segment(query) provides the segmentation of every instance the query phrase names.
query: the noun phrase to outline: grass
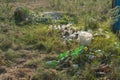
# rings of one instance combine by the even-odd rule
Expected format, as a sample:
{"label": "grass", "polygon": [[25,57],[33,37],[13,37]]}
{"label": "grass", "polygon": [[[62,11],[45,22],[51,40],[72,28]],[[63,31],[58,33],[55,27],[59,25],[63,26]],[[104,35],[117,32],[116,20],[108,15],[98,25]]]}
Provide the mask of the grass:
{"label": "grass", "polygon": [[[111,67],[111,73],[105,77],[110,78],[110,80],[118,80],[120,79],[119,75],[120,75],[119,67],[120,61],[120,46],[117,46],[116,43],[118,44],[120,40],[118,39],[116,35],[112,33],[111,28],[111,20],[109,11],[111,11],[111,1],[109,0],[77,0],[73,1],[67,0],[66,1],[62,0],[59,3],[59,0],[49,0],[50,2],[46,7],[44,6],[40,7],[42,6],[35,5],[33,10],[36,11],[54,11],[67,12],[71,14],[73,14],[77,17],[76,21],[78,21],[78,23],[73,25],[81,30],[93,29],[92,30],[93,35],[94,33],[99,32],[97,28],[102,28],[104,34],[109,35],[109,38],[105,38],[101,36],[95,37],[94,38],[90,46],[88,47],[92,50],[99,50],[99,49],[103,51],[103,56],[97,59],[90,64],[86,61],[85,63],[86,58],[82,55],[79,61],[83,64],[78,71],[82,73],[79,76],[75,74],[71,75],[73,73],[74,73],[72,69],[64,70],[61,71],[53,69],[50,69],[46,68],[43,64],[48,60],[42,59],[40,59],[44,57],[42,55],[39,59],[39,56],[44,53],[44,56],[53,55],[57,55],[62,52],[68,51],[69,50],[73,50],[79,47],[80,46],[78,42],[72,41],[67,41],[65,45],[63,38],[62,40],[61,38],[61,34],[59,30],[52,30],[48,29],[49,24],[34,24],[22,25],[20,26],[16,25],[13,16],[13,12],[15,8],[18,5],[13,5],[8,2],[3,4],[0,4],[0,33],[0,65],[5,65],[5,63],[7,67],[11,66],[12,64],[16,64],[19,66],[17,63],[17,59],[20,58],[20,59],[24,58],[29,60],[22,64],[20,64],[27,68],[34,69],[35,67],[35,72],[32,80],[58,80],[56,79],[65,80],[71,80],[69,79],[76,80],[80,80],[78,79],[87,80],[101,80],[95,76],[93,72],[93,69],[95,65],[99,65],[103,60],[105,56],[108,60],[108,63]],[[28,3],[26,0],[26,2],[18,0],[17,2],[20,3]],[[22,51],[22,52],[19,50],[25,50],[29,52]],[[43,1],[41,0],[35,0],[38,1]],[[31,58],[35,60],[30,60]]]}

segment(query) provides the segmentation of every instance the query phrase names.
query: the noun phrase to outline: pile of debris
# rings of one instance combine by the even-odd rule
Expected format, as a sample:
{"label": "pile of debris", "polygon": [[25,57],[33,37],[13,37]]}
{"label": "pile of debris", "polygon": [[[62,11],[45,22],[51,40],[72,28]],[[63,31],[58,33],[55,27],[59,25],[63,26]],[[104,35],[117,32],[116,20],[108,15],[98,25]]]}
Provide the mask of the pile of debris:
{"label": "pile of debris", "polygon": [[[52,61],[49,61],[46,63],[48,66],[55,68],[56,67],[59,66],[60,68],[63,68],[63,67],[69,67],[74,65],[72,65],[72,62],[79,57],[81,54],[84,54],[85,52],[87,53],[88,50],[88,48],[84,46],[80,46],[78,49],[71,51],[64,52],[62,53],[57,57],[57,60],[52,60]],[[70,63],[71,60],[71,63]],[[71,64],[71,65],[70,64]]]}
{"label": "pile of debris", "polygon": [[[101,59],[104,55],[103,51],[99,50],[92,51],[86,46],[81,46],[75,50],[73,50],[61,53],[62,54],[59,54],[56,60],[51,60],[46,62],[45,65],[50,68],[53,68],[57,70],[69,70],[71,69],[75,71],[75,73],[77,73],[81,67],[85,67],[86,62],[87,63],[90,64],[97,60]],[[92,71],[93,71],[95,76],[97,77],[106,76],[104,75],[109,74],[110,70],[110,65],[109,67],[108,63],[104,62],[104,58],[101,63],[94,66],[97,66],[93,68]]]}
{"label": "pile of debris", "polygon": [[91,42],[93,37],[92,33],[85,31],[81,31],[76,28],[72,26],[72,23],[68,23],[67,25],[53,25],[55,26],[51,25],[50,24],[49,29],[60,30],[62,35],[62,37],[64,40],[73,41],[71,40],[76,40],[82,45],[90,45]]}

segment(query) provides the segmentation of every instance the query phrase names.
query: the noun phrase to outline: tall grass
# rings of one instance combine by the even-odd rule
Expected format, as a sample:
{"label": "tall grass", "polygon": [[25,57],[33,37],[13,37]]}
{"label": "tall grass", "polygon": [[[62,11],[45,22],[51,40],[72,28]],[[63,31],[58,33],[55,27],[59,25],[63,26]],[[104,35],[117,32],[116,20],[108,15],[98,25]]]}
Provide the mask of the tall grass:
{"label": "tall grass", "polygon": [[56,10],[61,11],[63,11],[76,14],[76,15],[78,18],[80,23],[84,25],[86,24],[86,21],[88,21],[90,17],[91,18],[100,19],[106,16],[106,14],[109,10],[110,8],[111,10],[111,1],[109,0],[61,0],[63,1],[59,0],[49,0],[50,2],[51,9],[55,10],[56,12]]}

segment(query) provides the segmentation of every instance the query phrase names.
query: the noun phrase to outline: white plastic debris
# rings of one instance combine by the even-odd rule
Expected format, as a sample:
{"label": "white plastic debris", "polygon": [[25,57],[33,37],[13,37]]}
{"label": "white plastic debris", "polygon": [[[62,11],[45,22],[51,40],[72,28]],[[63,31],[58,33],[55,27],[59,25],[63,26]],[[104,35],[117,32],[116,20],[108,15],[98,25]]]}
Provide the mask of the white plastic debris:
{"label": "white plastic debris", "polygon": [[84,31],[78,31],[78,39],[76,39],[80,41],[80,44],[85,45],[89,45],[91,43],[93,36],[91,33]]}
{"label": "white plastic debris", "polygon": [[79,68],[78,64],[74,64],[72,65],[74,69],[78,69]]}
{"label": "white plastic debris", "polygon": [[74,39],[76,36],[76,34],[71,34],[69,37],[72,39]]}
{"label": "white plastic debris", "polygon": [[63,30],[67,27],[64,25],[62,25],[61,28]]}
{"label": "white plastic debris", "polygon": [[54,27],[55,30],[58,29],[58,28],[55,24]]}
{"label": "white plastic debris", "polygon": [[90,29],[88,29],[87,32],[92,33],[94,32]]}
{"label": "white plastic debris", "polygon": [[[53,29],[57,30],[55,29],[61,30],[63,39],[66,40],[72,41],[73,40],[78,40],[79,41],[81,45],[89,45],[90,44],[93,37],[92,32],[90,29],[88,33],[88,31],[77,31],[77,28],[73,27],[70,26],[73,24],[68,23],[70,24],[64,25],[55,25],[54,24]],[[90,34],[90,32],[91,32],[91,33]]]}
{"label": "white plastic debris", "polygon": [[68,27],[72,26],[72,23],[69,23],[65,26]]}
{"label": "white plastic debris", "polygon": [[59,24],[58,27],[59,31],[61,28],[61,26]]}
{"label": "white plastic debris", "polygon": [[68,32],[70,35],[74,32],[73,31],[72,29],[69,29]]}

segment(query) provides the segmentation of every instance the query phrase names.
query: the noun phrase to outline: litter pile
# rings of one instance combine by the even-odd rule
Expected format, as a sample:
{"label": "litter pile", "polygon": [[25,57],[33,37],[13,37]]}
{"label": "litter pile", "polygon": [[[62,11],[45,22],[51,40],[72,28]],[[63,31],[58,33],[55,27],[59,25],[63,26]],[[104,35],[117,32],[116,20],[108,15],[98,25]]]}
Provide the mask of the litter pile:
{"label": "litter pile", "polygon": [[62,37],[66,42],[66,40],[70,41],[74,40],[78,41],[81,45],[87,45],[85,46],[90,45],[91,42],[93,37],[92,33],[85,31],[81,31],[74,27],[73,28],[71,23],[70,23],[66,25],[53,25],[55,26],[51,25],[50,24],[49,29],[60,30],[61,32]]}
{"label": "litter pile", "polygon": [[[80,46],[78,49],[65,52],[62,53],[58,55],[57,59],[55,60],[51,60],[46,62],[45,65],[50,68],[53,68],[59,70],[69,69],[76,70],[76,72],[78,72],[80,68],[85,66],[86,63],[90,64],[97,60],[101,59],[104,55],[103,54],[104,52],[100,50],[91,51],[88,47],[84,46]],[[95,77],[106,76],[104,75],[109,74],[110,70],[110,67],[107,62],[103,59],[101,63],[100,64],[96,64],[98,65],[93,69],[91,70],[93,70],[95,75],[97,76]]]}
{"label": "litter pile", "polygon": [[[61,63],[65,63],[69,65],[69,66],[66,67],[70,67],[69,61],[72,60],[72,61],[76,59],[82,54],[88,51],[88,48],[84,46],[80,46],[79,48],[73,51],[69,51],[61,53],[57,58],[57,60],[48,61],[46,64],[49,66],[54,68],[60,65],[61,67],[65,67],[67,65],[63,64]],[[62,65],[61,66],[61,64],[62,64]]]}

